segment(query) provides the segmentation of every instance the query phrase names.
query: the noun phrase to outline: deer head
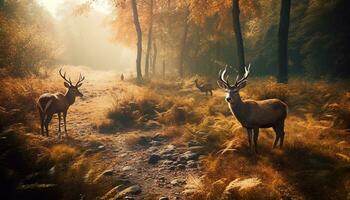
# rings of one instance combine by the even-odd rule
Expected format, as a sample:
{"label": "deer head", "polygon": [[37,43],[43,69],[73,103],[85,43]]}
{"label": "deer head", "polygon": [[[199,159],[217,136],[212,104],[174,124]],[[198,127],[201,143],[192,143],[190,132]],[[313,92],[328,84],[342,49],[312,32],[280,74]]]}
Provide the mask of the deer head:
{"label": "deer head", "polygon": [[245,72],[242,78],[240,80],[238,74],[236,78],[235,84],[231,85],[229,82],[229,75],[227,75],[227,65],[223,71],[220,70],[219,75],[219,79],[217,82],[220,88],[222,88],[226,90],[226,96],[225,100],[229,103],[235,103],[238,99],[239,98],[240,100],[239,91],[239,90],[245,87],[246,85],[247,79],[249,75],[250,71],[250,63],[247,68],[246,66],[245,68]]}
{"label": "deer head", "polygon": [[79,87],[81,87],[83,83],[82,82],[85,78],[80,73],[79,79],[75,85],[74,86],[70,78],[67,79],[66,76],[66,71],[62,76],[62,69],[60,69],[59,72],[60,76],[64,79],[64,86],[68,89],[67,94],[69,94],[75,97],[80,96],[78,97],[83,97],[83,94],[79,91]]}

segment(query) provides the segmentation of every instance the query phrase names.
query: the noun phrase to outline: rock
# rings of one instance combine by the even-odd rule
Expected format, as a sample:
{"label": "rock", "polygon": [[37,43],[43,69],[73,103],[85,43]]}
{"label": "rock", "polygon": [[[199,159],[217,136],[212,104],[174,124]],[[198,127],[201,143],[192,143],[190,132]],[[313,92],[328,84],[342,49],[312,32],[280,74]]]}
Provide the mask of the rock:
{"label": "rock", "polygon": [[106,193],[99,199],[104,200],[110,199],[115,196],[118,191],[122,186],[123,185],[119,185],[115,187],[110,190]]}
{"label": "rock", "polygon": [[157,135],[156,133],[156,135],[152,137],[152,140],[160,142],[165,141],[166,141],[166,137],[163,135],[158,133]]}
{"label": "rock", "polygon": [[97,150],[101,151],[104,150],[105,150],[105,146],[103,145],[99,145],[97,148]]}
{"label": "rock", "polygon": [[124,200],[134,200],[136,199],[130,196],[126,196],[125,195]]}
{"label": "rock", "polygon": [[178,164],[177,167],[179,169],[186,169],[186,166],[183,164]]}
{"label": "rock", "polygon": [[163,160],[163,165],[172,165],[174,162],[170,160],[165,160],[164,162]]}
{"label": "rock", "polygon": [[150,164],[156,164],[160,161],[158,160],[161,160],[161,156],[157,154],[153,154],[149,157],[148,162]]}
{"label": "rock", "polygon": [[159,200],[169,200],[169,198],[167,197],[160,197]]}
{"label": "rock", "polygon": [[158,151],[158,147],[152,146],[149,148],[148,149],[149,152],[154,152]]}
{"label": "rock", "polygon": [[144,136],[140,136],[138,140],[137,144],[143,146],[148,146],[150,143],[150,139],[149,138]]}
{"label": "rock", "polygon": [[171,154],[175,152],[175,146],[173,145],[168,145],[162,150],[161,150],[160,154]]}
{"label": "rock", "polygon": [[180,179],[175,179],[171,181],[170,184],[174,186],[178,186],[183,184],[186,182],[184,180]]}
{"label": "rock", "polygon": [[112,176],[114,174],[113,169],[108,169],[110,170],[106,170],[103,172],[102,173],[103,176]]}
{"label": "rock", "polygon": [[156,129],[162,126],[161,125],[159,122],[158,122],[154,120],[148,120],[145,125],[145,128],[150,129]]}
{"label": "rock", "polygon": [[198,165],[195,161],[191,160],[187,162],[187,167],[192,168],[197,168]]}
{"label": "rock", "polygon": [[175,166],[171,166],[167,169],[171,170],[171,171],[176,169]]}
{"label": "rock", "polygon": [[160,146],[163,144],[161,142],[157,141],[152,141],[149,143],[153,146]]}
{"label": "rock", "polygon": [[135,185],[131,186],[125,189],[118,193],[115,199],[123,199],[123,198],[128,196],[129,195],[137,195],[141,193],[142,191],[140,186],[138,185]]}
{"label": "rock", "polygon": [[247,191],[255,190],[256,187],[261,184],[261,180],[258,178],[249,178],[245,179],[237,178],[229,183],[226,187],[224,191],[224,196],[225,196],[229,199],[231,199],[235,197],[241,197],[242,194],[247,193],[248,193]]}
{"label": "rock", "polygon": [[132,166],[126,166],[122,168],[122,171],[130,171],[134,169]]}
{"label": "rock", "polygon": [[192,151],[189,151],[185,152],[183,155],[182,153],[182,157],[183,157],[187,160],[198,160],[199,156],[199,154],[191,152]]}

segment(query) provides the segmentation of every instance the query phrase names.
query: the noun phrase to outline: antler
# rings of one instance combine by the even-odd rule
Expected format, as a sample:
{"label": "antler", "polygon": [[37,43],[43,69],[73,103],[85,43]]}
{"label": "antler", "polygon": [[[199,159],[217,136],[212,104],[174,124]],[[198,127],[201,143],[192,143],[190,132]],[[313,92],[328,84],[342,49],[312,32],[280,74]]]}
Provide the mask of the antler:
{"label": "antler", "polygon": [[63,76],[61,70],[62,72],[62,67],[59,71],[60,76],[68,83],[72,86],[73,85],[72,82],[70,78],[67,79],[66,77],[66,73],[65,71]]}
{"label": "antler", "polygon": [[235,85],[235,87],[237,87],[244,82],[245,82],[248,77],[250,73],[250,70],[251,64],[249,64],[248,67],[243,68],[245,69],[245,72],[243,76],[239,81],[238,79],[238,75],[237,77]]}
{"label": "antler", "polygon": [[75,86],[78,86],[85,78],[85,76],[82,76],[80,72],[80,74],[79,79]]}
{"label": "antler", "polygon": [[245,67],[245,72],[242,78],[240,79],[239,80],[239,75],[237,75],[236,80],[234,85],[232,85],[230,84],[228,78],[229,80],[229,75],[227,75],[227,64],[222,72],[220,69],[219,74],[219,81],[223,82],[227,88],[232,88],[237,87],[244,82],[245,82],[248,77],[250,73],[250,67],[251,65],[249,63],[248,67]]}

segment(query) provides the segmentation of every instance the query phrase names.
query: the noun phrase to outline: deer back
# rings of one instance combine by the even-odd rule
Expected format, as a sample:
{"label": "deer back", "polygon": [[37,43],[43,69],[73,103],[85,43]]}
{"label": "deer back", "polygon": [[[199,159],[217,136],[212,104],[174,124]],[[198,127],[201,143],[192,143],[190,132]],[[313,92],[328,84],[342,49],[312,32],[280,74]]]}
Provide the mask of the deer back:
{"label": "deer back", "polygon": [[41,95],[38,100],[38,105],[42,112],[47,113],[53,113],[62,112],[68,109],[69,105],[65,97],[62,93],[57,93],[53,94],[48,93]]}
{"label": "deer back", "polygon": [[233,113],[243,126],[248,127],[258,127],[262,128],[266,127],[271,127],[276,124],[282,121],[286,118],[287,114],[287,105],[281,101],[277,99],[269,99],[267,100],[257,101],[251,100],[247,100],[237,105],[230,104],[230,108]]}

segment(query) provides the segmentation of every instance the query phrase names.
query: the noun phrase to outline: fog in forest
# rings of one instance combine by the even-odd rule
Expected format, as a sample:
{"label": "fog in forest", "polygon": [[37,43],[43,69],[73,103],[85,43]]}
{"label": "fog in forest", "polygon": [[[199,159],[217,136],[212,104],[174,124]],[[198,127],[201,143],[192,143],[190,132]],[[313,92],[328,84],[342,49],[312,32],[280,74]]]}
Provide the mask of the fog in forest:
{"label": "fog in forest", "polygon": [[111,5],[103,2],[103,6],[96,2],[97,8],[91,5],[91,9],[83,13],[79,13],[79,7],[82,3],[82,1],[74,0],[56,1],[38,1],[39,5],[49,12],[52,21],[54,33],[57,37],[57,43],[59,47],[60,54],[57,60],[57,64],[62,64],[81,65],[90,67],[94,69],[111,69],[121,71],[128,71],[134,63],[135,52],[129,47],[124,46],[113,41],[111,26]]}

